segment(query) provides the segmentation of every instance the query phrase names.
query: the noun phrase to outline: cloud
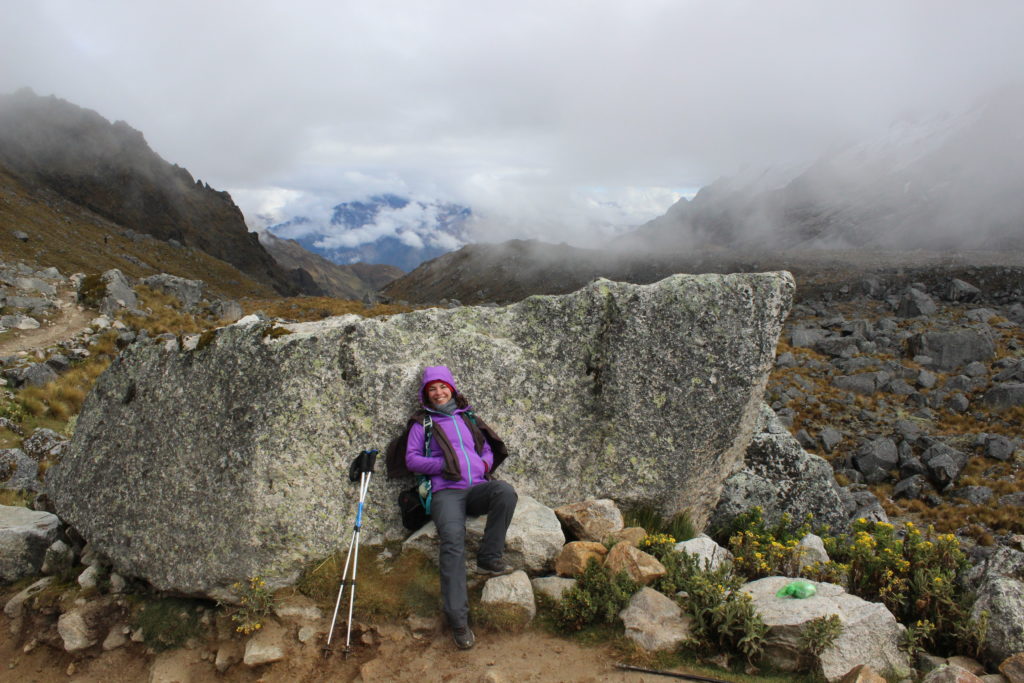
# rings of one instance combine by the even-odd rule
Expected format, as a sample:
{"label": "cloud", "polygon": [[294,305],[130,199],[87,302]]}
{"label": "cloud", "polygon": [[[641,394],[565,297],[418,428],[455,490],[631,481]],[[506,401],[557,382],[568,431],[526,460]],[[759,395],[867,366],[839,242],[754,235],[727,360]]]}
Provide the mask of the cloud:
{"label": "cloud", "polygon": [[1024,74],[1024,49],[1017,35],[1024,22],[1024,2],[1003,0],[969,4],[950,0],[864,0],[854,3],[801,0],[770,4],[757,0],[596,0],[573,3],[438,0],[427,4],[388,0],[366,3],[251,0],[242,12],[232,3],[43,0],[20,4],[0,25],[0,92],[28,85],[41,94],[54,94],[141,129],[156,152],[218,188],[230,189],[254,228],[267,216],[304,204],[330,205],[399,187],[399,194],[439,198],[472,206],[479,218],[473,228],[488,236],[532,235],[577,240],[615,230],[666,209],[673,195],[711,182],[744,166],[807,161],[830,147],[877,134],[897,119],[963,107],[981,93]]}

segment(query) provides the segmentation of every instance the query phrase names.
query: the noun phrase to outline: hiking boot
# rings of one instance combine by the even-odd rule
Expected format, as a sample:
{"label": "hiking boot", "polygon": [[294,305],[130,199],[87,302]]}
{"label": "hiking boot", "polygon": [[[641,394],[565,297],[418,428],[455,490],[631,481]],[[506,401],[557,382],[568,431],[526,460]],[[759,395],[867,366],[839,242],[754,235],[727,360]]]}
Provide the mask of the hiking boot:
{"label": "hiking boot", "polygon": [[472,648],[475,644],[475,637],[472,631],[468,626],[453,628],[453,638],[457,647],[462,650],[467,650]]}
{"label": "hiking boot", "polygon": [[492,562],[483,561],[478,559],[473,569],[475,574],[485,576],[500,576],[509,574],[513,572],[514,568],[510,566],[500,559]]}

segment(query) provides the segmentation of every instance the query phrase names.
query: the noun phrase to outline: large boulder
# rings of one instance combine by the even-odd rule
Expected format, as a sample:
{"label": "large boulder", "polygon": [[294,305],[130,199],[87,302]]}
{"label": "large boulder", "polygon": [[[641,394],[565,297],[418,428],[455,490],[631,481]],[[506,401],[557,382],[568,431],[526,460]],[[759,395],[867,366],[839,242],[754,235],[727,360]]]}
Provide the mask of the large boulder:
{"label": "large boulder", "polygon": [[799,443],[781,423],[769,407],[765,404],[761,410],[757,433],[747,449],[745,467],[727,479],[719,501],[707,527],[716,531],[726,527],[738,514],[760,505],[766,519],[773,523],[778,521],[785,512],[797,520],[802,520],[809,512],[814,516],[815,524],[827,524],[835,531],[843,530],[848,522],[831,467],[827,461],[802,449]]}
{"label": "large boulder", "polygon": [[[144,577],[160,588],[204,595],[257,573],[278,583],[290,580],[305,562],[333,551],[347,540],[357,489],[347,478],[348,461],[363,449],[383,446],[406,424],[424,365],[448,364],[477,410],[505,438],[512,455],[497,474],[549,507],[590,498],[612,498],[622,505],[651,504],[667,517],[688,509],[696,525],[703,525],[725,478],[739,468],[753,431],[778,337],[795,287],[789,273],[758,274],[674,276],[643,286],[597,280],[578,292],[562,296],[534,296],[512,306],[422,310],[381,320],[344,316],[317,322],[275,325],[250,318],[179,345],[175,340],[140,341],[127,349],[98,380],[81,411],[70,450],[46,477],[55,509],[125,575]],[[387,482],[379,475],[372,479],[363,529],[366,541],[404,536],[394,499],[405,481]]]}
{"label": "large boulder", "polygon": [[203,298],[205,285],[203,281],[184,278],[164,273],[144,278],[141,283],[152,289],[177,298],[186,310],[193,310]]}
{"label": "large boulder", "polygon": [[816,618],[838,615],[843,627],[834,644],[820,655],[821,672],[827,681],[837,681],[857,665],[866,664],[878,671],[901,678],[910,672],[909,659],[899,646],[904,628],[882,604],[869,602],[848,593],[839,585],[815,582],[816,594],[808,598],[777,597],[776,593],[793,579],[785,577],[768,577],[744,585],[741,589],[752,596],[754,606],[768,627],[765,645],[766,661],[781,670],[797,670],[801,664],[800,634],[804,625]]}
{"label": "large boulder", "polygon": [[940,331],[921,333],[910,338],[909,347],[911,354],[931,357],[931,366],[946,371],[950,371],[974,361],[983,361],[991,359],[995,354],[995,342],[990,328],[986,325],[980,325],[975,327],[949,331]]}

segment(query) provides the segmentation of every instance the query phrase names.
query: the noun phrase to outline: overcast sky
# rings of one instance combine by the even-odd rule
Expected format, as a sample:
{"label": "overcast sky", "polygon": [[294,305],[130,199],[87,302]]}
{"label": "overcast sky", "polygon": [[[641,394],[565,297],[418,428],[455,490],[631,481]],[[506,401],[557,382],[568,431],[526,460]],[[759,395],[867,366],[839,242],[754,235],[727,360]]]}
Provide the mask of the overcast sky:
{"label": "overcast sky", "polygon": [[384,191],[471,205],[483,234],[494,239],[527,236],[585,244],[588,236],[659,216],[677,197],[741,168],[808,160],[834,145],[876,134],[898,119],[955,110],[995,86],[1024,79],[1024,3],[1019,0],[842,0],[621,0],[295,1],[9,1],[0,4],[0,92],[28,86],[43,96],[53,94],[140,129],[156,152],[219,189],[229,189],[253,226],[262,212],[285,217]]}

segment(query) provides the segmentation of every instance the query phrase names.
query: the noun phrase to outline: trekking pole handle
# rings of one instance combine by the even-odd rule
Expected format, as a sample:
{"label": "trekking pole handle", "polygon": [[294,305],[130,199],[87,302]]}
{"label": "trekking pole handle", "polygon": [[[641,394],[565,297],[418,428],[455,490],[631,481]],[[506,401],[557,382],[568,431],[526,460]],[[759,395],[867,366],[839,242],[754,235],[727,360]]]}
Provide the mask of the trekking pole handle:
{"label": "trekking pole handle", "polygon": [[363,451],[353,459],[349,469],[349,477],[350,481],[355,482],[360,481],[362,473],[372,473],[374,468],[377,455],[379,451],[376,449],[363,450]]}

